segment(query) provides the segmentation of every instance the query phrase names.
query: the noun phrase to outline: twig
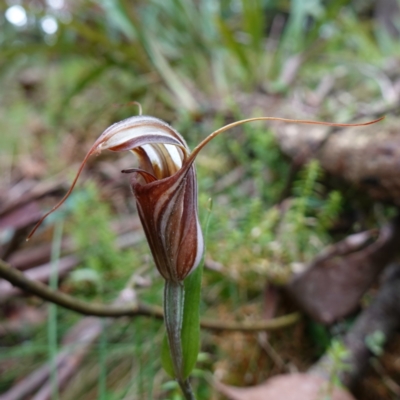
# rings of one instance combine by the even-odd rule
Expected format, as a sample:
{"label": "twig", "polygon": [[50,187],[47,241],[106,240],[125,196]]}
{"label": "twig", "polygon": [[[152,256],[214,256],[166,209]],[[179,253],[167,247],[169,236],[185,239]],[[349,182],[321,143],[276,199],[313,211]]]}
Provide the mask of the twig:
{"label": "twig", "polygon": [[89,315],[105,317],[115,317],[141,315],[150,315],[155,317],[162,318],[162,311],[160,307],[141,304],[136,304],[125,306],[104,305],[86,302],[52,289],[40,282],[29,279],[21,272],[7,265],[4,261],[0,260],[0,276],[10,282],[14,285],[24,290],[32,293],[43,299],[85,315]]}
{"label": "twig", "polygon": [[289,367],[287,366],[282,358],[279,354],[270,343],[266,332],[259,332],[258,335],[258,342],[261,347],[271,359],[275,364],[280,372],[291,372]]}
{"label": "twig", "polygon": [[[161,307],[146,304],[138,302],[130,305],[108,305],[92,303],[80,300],[59,291],[53,290],[43,283],[29,279],[24,274],[10,266],[2,260],[0,260],[0,277],[12,283],[12,284],[41,298],[82,314],[103,317],[144,316],[151,316],[157,318],[163,318],[163,313]],[[265,321],[249,322],[229,322],[217,320],[205,319],[200,320],[203,328],[215,331],[243,331],[247,332],[264,331],[272,331],[282,329],[292,325],[299,321],[301,317],[299,313],[294,313]]]}
{"label": "twig", "polygon": [[237,331],[246,332],[269,331],[273,331],[282,329],[291,326],[300,321],[301,317],[301,313],[292,313],[284,316],[278,317],[264,321],[238,322],[230,322],[226,321],[214,320],[202,318],[200,322],[201,327],[209,330],[218,331]]}
{"label": "twig", "polygon": [[[50,276],[51,267],[51,263],[46,263],[44,265],[30,269],[23,276],[28,279],[32,282],[40,282],[44,283],[48,281]],[[58,269],[58,273],[60,277],[63,277],[72,269],[79,263],[79,258],[75,256],[71,255],[71,256],[64,257],[59,260]],[[12,296],[21,295],[21,291],[19,288],[11,286],[10,282],[4,281],[0,281],[0,303],[2,303]],[[15,267],[11,269],[16,270]]]}

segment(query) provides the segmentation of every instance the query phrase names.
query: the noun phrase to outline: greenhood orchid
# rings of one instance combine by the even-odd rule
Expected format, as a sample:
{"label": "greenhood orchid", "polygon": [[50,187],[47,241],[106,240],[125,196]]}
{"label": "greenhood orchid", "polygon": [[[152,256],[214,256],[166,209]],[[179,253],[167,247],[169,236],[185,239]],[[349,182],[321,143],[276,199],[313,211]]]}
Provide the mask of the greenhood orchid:
{"label": "greenhood orchid", "polygon": [[[194,161],[205,145],[222,132],[247,122],[276,120],[285,122],[337,126],[352,126],[369,125],[381,119],[361,124],[341,124],[267,117],[252,118],[232,123],[221,128],[212,133],[190,152],[186,142],[178,132],[162,120],[149,116],[140,115],[115,123],[103,132],[87,153],[70,188],[64,197],[55,207],[42,217],[29,236],[30,238],[44,219],[61,205],[71,193],[84,166],[90,156],[108,149],[115,152],[132,151],[138,160],[138,167],[122,171],[131,174],[131,184],[136,201],[139,216],[158,271],[165,280],[164,309],[169,351],[164,362],[165,369],[177,379],[187,399],[194,399],[188,379],[197,357],[199,337],[198,319],[200,296],[201,275],[185,296],[183,281],[199,265],[204,249],[203,237],[198,218],[197,201],[197,185]],[[190,317],[190,308],[195,309]]]}
{"label": "greenhood orchid", "polygon": [[95,142],[86,155],[70,188],[62,200],[41,218],[28,237],[30,238],[44,219],[64,202],[71,193],[86,162],[91,155],[101,153],[104,149],[116,152],[131,151],[138,157],[139,167],[123,171],[133,173],[131,183],[139,215],[156,265],[164,280],[183,281],[187,275],[197,267],[201,259],[204,248],[203,238],[198,218],[197,205],[197,185],[194,161],[201,149],[217,135],[227,130],[247,122],[265,120],[271,120],[295,123],[337,126],[357,126],[373,124],[381,119],[359,124],[341,124],[313,121],[266,117],[251,118],[235,122],[218,129],[201,142],[191,153],[183,137],[167,123],[155,117],[139,115],[129,118],[114,124],[105,130]]}

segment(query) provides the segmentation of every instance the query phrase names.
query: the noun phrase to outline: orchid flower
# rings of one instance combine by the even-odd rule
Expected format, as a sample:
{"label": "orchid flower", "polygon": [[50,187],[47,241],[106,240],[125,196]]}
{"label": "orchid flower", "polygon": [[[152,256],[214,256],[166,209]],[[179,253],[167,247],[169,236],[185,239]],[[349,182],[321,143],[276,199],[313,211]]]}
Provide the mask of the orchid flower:
{"label": "orchid flower", "polygon": [[157,269],[165,280],[183,281],[187,275],[197,267],[201,259],[204,248],[203,238],[198,218],[197,205],[197,184],[194,163],[195,159],[204,146],[219,134],[239,125],[252,121],[271,120],[295,123],[326,125],[339,127],[371,125],[379,121],[383,118],[359,124],[344,124],[270,117],[251,118],[235,122],[218,129],[201,142],[191,153],[183,137],[172,127],[158,118],[140,115],[129,118],[112,125],[103,132],[87,153],[69,190],[57,205],[42,217],[29,235],[27,240],[31,237],[46,217],[60,207],[71,193],[89,157],[94,154],[99,154],[104,150],[110,150],[115,152],[130,151],[138,157],[139,167],[123,171],[134,173],[131,183],[139,214]]}
{"label": "orchid flower", "polygon": [[203,237],[198,218],[197,203],[197,185],[194,161],[204,146],[219,134],[229,129],[251,121],[269,121],[273,120],[294,123],[326,125],[339,127],[369,125],[382,119],[359,124],[342,124],[268,117],[251,118],[232,123],[217,130],[208,136],[191,152],[182,136],[167,123],[154,117],[141,115],[132,117],[114,124],[105,130],[95,142],[86,155],[70,188],[62,200],[51,210],[40,219],[27,239],[30,238],[44,219],[61,205],[71,193],[86,162],[91,155],[100,153],[104,150],[110,150],[115,152],[130,151],[138,158],[139,166],[122,172],[132,173],[131,184],[136,201],[139,216],[158,271],[165,280],[164,304],[165,320],[174,373],[187,398],[192,398],[184,366],[184,357],[181,344],[181,332],[183,317],[184,292],[182,282],[199,265],[204,249]]}

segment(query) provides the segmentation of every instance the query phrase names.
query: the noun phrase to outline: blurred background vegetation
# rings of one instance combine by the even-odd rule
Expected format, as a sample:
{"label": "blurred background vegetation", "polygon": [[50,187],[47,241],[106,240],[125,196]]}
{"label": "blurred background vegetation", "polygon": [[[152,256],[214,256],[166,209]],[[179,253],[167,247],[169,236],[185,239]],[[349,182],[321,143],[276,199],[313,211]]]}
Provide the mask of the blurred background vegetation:
{"label": "blurred background vegetation", "polygon": [[[90,145],[108,125],[138,112],[129,102],[140,101],[145,114],[163,118],[176,128],[192,147],[210,132],[232,120],[256,116],[275,116],[344,122],[390,109],[397,101],[390,84],[400,66],[400,18],[391,1],[341,0],[148,0],[67,1],[63,0],[8,0],[0,3],[0,190],[2,202],[30,193],[39,183],[61,181],[61,185],[40,199],[40,211],[50,208],[64,191]],[[281,151],[271,128],[258,122],[225,134],[211,143],[198,159],[199,207],[203,222],[207,216],[210,196],[213,200],[205,257],[209,265],[204,276],[202,314],[219,319],[258,320],[266,303],[266,286],[284,284],[298,264],[307,263],[327,245],[361,228],[355,223],[347,225],[344,231],[338,228],[340,219],[355,213],[360,203],[347,198],[349,190],[335,191],[317,161],[312,161],[295,173],[293,186],[287,187],[292,163]],[[61,283],[61,290],[87,300],[112,302],[129,280],[141,300],[160,305],[162,283],[155,270],[138,223],[128,183],[119,171],[135,162],[130,156],[104,154],[91,160],[78,187],[65,206],[52,217],[34,239],[18,251],[34,249],[52,243],[54,260],[72,249],[79,257],[78,264]],[[163,334],[160,322],[145,317],[104,322],[103,330],[60,395],[55,375],[52,381],[52,399],[180,399],[178,390],[161,369],[158,350]],[[27,323],[23,329],[0,337],[0,393],[12,389],[22,378],[55,358],[69,329],[83,317],[55,306],[52,311],[36,298],[23,299],[14,296],[3,302],[2,322],[12,319],[27,305],[44,313],[41,323]],[[193,383],[200,399],[219,398],[207,381],[209,374],[237,386],[254,385],[280,370],[260,348],[256,335],[239,333],[214,335],[204,332],[202,352]],[[283,363],[303,370],[325,351],[337,331],[310,321],[306,321],[269,338]],[[0,233],[0,243],[5,249],[15,231],[5,227]],[[57,229],[68,245],[58,243]],[[292,306],[284,305],[279,313],[288,313]]]}

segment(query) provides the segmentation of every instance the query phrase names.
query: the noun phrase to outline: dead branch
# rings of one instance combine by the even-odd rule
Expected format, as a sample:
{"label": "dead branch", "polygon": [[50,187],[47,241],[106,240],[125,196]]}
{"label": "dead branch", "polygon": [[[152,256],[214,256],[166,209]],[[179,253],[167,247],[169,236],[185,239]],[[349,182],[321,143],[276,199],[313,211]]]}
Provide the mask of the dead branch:
{"label": "dead branch", "polygon": [[[137,316],[151,316],[157,318],[164,318],[161,307],[146,304],[138,302],[128,305],[109,305],[90,303],[80,300],[59,291],[53,290],[43,283],[29,279],[22,273],[6,264],[4,261],[0,260],[0,277],[8,281],[19,288],[36,295],[41,298],[61,306],[85,315],[108,317]],[[278,330],[290,326],[298,321],[301,316],[297,313],[293,313],[285,316],[279,317],[265,321],[249,322],[234,322],[205,319],[201,319],[201,326],[206,329],[217,331],[262,331],[266,330],[271,331]]]}
{"label": "dead branch", "polygon": [[[26,274],[21,274],[23,278],[35,283],[46,282],[48,281],[51,273],[51,262],[43,265],[29,270],[24,273]],[[0,303],[5,301],[12,296],[21,295],[23,287],[16,284],[12,285],[13,282],[6,279],[6,281],[0,281]],[[71,255],[71,256],[64,257],[58,260],[57,268],[59,277],[62,278],[72,269],[80,262],[79,258],[75,256]],[[9,267],[11,275],[14,272],[18,272],[15,268]],[[43,286],[47,287],[46,285]]]}

